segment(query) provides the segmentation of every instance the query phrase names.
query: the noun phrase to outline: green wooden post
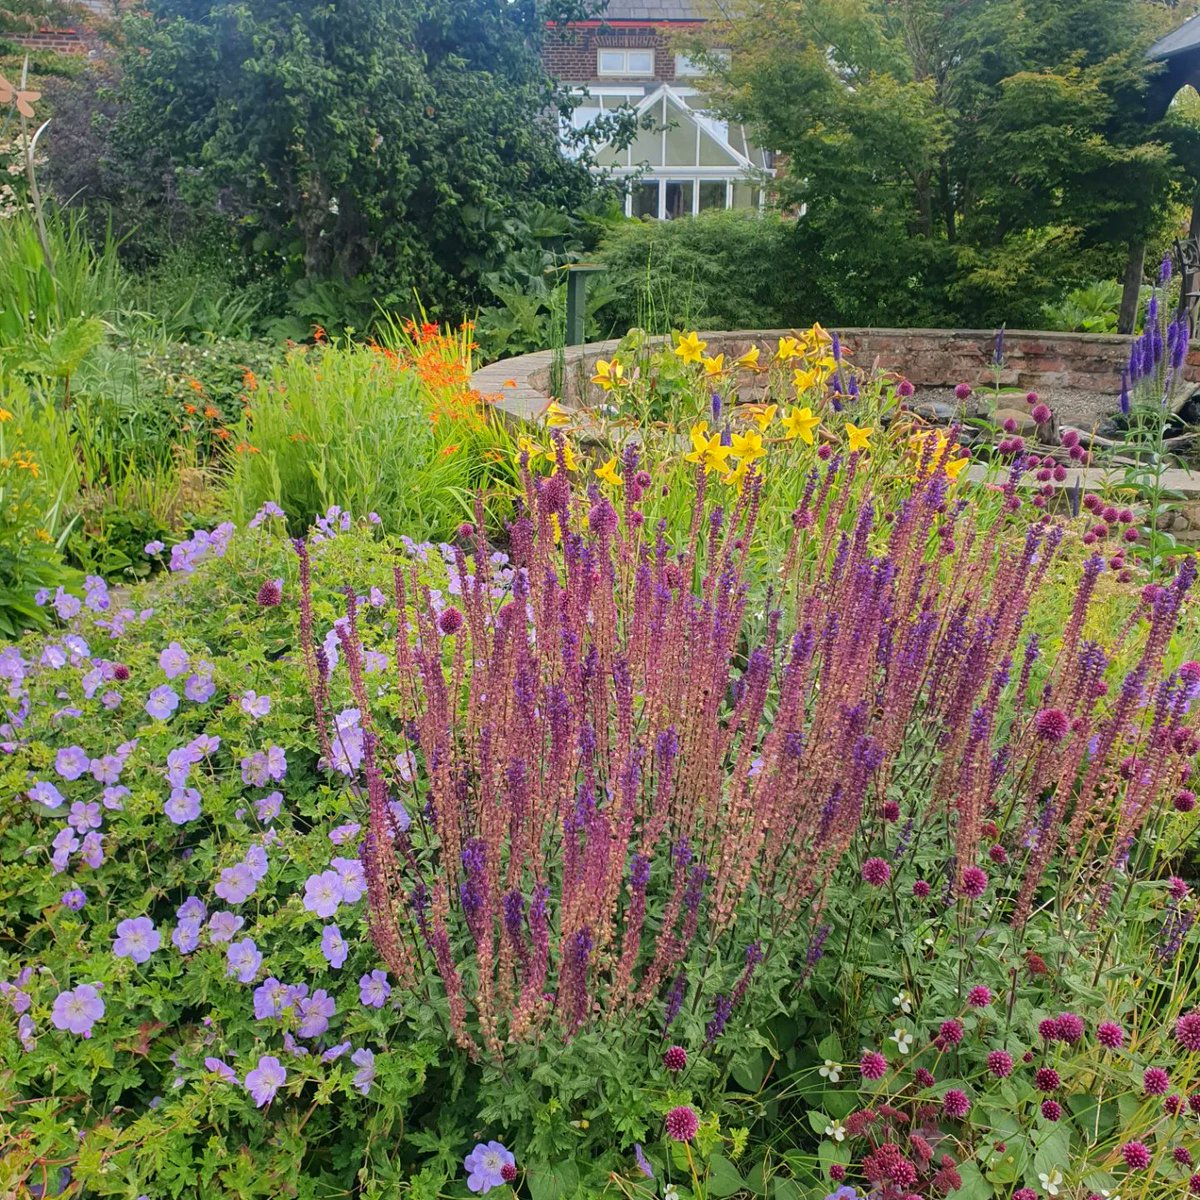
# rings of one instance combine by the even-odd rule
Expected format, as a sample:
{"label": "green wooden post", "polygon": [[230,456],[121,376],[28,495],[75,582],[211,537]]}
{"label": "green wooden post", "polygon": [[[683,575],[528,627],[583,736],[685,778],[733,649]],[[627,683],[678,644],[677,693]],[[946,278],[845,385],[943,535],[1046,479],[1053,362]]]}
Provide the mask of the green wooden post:
{"label": "green wooden post", "polygon": [[589,274],[605,270],[603,266],[586,264],[572,264],[567,270],[566,345],[583,345],[586,339],[587,293],[587,279]]}

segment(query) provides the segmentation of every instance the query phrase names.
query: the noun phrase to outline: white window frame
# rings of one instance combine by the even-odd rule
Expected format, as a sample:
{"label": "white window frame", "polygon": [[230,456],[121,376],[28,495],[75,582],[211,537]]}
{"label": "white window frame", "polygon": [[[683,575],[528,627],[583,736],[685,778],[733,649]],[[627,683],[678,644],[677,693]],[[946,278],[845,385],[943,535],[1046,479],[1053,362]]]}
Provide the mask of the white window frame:
{"label": "white window frame", "polygon": [[[655,70],[655,51],[650,48],[598,47],[597,52],[597,77],[630,78],[653,78]],[[632,70],[630,60],[632,55],[646,55],[649,59],[649,67],[645,70]],[[622,55],[622,65],[620,70],[606,69],[604,65],[605,55]]]}

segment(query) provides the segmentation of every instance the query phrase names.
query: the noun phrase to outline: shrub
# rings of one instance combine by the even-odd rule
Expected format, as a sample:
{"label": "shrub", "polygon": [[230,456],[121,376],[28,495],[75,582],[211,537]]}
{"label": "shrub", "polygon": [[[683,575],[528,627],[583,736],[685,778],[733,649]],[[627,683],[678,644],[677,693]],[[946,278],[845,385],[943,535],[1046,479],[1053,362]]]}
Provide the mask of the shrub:
{"label": "shrub", "polygon": [[796,225],[773,214],[712,212],[687,221],[629,223],[617,228],[604,239],[597,257],[609,268],[605,281],[617,296],[596,314],[600,327],[622,331],[639,325],[657,333],[673,328],[728,329],[787,327],[814,316],[803,280],[803,267],[796,245]]}

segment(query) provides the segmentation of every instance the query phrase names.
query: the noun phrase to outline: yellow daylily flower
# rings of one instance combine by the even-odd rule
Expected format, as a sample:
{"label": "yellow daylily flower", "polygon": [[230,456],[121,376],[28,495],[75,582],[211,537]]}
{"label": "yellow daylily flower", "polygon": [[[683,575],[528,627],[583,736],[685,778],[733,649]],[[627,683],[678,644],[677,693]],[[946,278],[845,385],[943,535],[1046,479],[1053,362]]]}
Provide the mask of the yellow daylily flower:
{"label": "yellow daylily flower", "polygon": [[615,487],[622,487],[624,478],[617,473],[617,460],[614,456],[601,466],[595,469],[596,476],[603,481]]}
{"label": "yellow daylily flower", "polygon": [[758,346],[753,346],[747,352],[737,359],[737,365],[744,368],[757,369],[759,364],[760,351]]}
{"label": "yellow daylily flower", "polygon": [[814,431],[820,424],[820,418],[813,415],[810,407],[792,409],[782,420],[787,440],[799,439],[810,445],[814,444]]}
{"label": "yellow daylily flower", "polygon": [[824,383],[825,377],[822,371],[815,367],[807,370],[798,368],[793,371],[793,386],[798,394],[802,394],[814,387],[819,386]]}
{"label": "yellow daylily flower", "polygon": [[832,337],[819,323],[815,323],[808,332],[808,337],[816,343],[821,343],[832,344]]}
{"label": "yellow daylily flower", "polygon": [[591,377],[591,382],[598,385],[607,392],[616,386],[620,386],[624,381],[624,369],[622,364],[618,361],[597,360],[595,364],[595,374]]}
{"label": "yellow daylily flower", "polygon": [[722,476],[721,482],[726,485],[736,487],[739,494],[743,491],[746,479],[751,465],[749,460],[742,459],[734,470]]}
{"label": "yellow daylily flower", "polygon": [[778,406],[773,404],[772,405],[756,406],[756,411],[753,411],[751,415],[752,419],[761,431],[765,432],[767,428],[773,420],[776,414]]}
{"label": "yellow daylily flower", "polygon": [[761,433],[755,429],[743,434],[734,434],[731,439],[731,448],[732,455],[747,463],[751,463],[760,458],[765,457],[766,453]]}
{"label": "yellow daylily flower", "polygon": [[827,355],[825,355],[815,360],[813,364],[815,368],[828,374],[832,374],[836,370],[838,365],[837,361]]}
{"label": "yellow daylily flower", "polygon": [[731,447],[722,445],[720,432],[709,434],[707,430],[707,422],[703,421],[692,427],[689,434],[693,448],[685,457],[685,461],[702,464],[707,472],[728,470],[728,459],[732,452]]}
{"label": "yellow daylily flower", "polygon": [[546,451],[542,447],[527,436],[520,436],[518,439],[518,454],[527,453],[529,464],[531,467],[542,457],[546,455]]}
{"label": "yellow daylily flower", "polygon": [[692,331],[685,335],[681,335],[677,344],[674,348],[674,353],[685,363],[700,363],[703,357],[703,352],[707,346],[707,342],[701,341],[696,332]]}
{"label": "yellow daylily flower", "polygon": [[718,376],[723,373],[724,367],[724,354],[721,353],[713,357],[703,357],[702,362],[704,370],[706,376]]}
{"label": "yellow daylily flower", "polygon": [[570,423],[570,414],[556,401],[552,400],[544,413],[545,422],[548,427],[561,427]]}
{"label": "yellow daylily flower", "polygon": [[[572,447],[569,442],[564,441],[562,448],[563,456],[563,460],[567,471],[574,472],[578,469],[578,462]],[[548,456],[554,464],[554,473],[558,472],[558,460],[555,448],[552,446],[548,452]]]}
{"label": "yellow daylily flower", "polygon": [[0,407],[0,424],[12,419],[12,413]]}
{"label": "yellow daylily flower", "polygon": [[870,449],[869,439],[874,431],[872,427],[859,427],[847,421],[846,429],[851,453]]}
{"label": "yellow daylily flower", "polygon": [[784,336],[779,341],[775,355],[775,361],[785,363],[796,357],[803,357],[803,349],[798,338],[790,336]]}
{"label": "yellow daylily flower", "polygon": [[693,449],[691,453],[685,457],[686,461],[700,461],[697,455],[702,453],[708,441],[708,424],[706,420],[701,420],[690,428],[689,435]]}
{"label": "yellow daylily flower", "polygon": [[948,477],[953,481],[970,465],[970,455],[966,455],[949,461],[944,464],[943,469]]}

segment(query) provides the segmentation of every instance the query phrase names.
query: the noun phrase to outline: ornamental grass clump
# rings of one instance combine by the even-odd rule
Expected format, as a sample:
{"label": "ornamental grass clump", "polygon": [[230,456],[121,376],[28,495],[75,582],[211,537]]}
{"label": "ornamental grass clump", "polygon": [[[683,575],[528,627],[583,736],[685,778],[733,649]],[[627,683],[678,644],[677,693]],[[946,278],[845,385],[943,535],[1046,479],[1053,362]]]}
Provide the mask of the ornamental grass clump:
{"label": "ornamental grass clump", "polygon": [[[433,978],[454,1040],[472,1055],[501,1059],[515,1042],[630,1024],[668,1035],[685,1009],[697,1014],[711,1050],[751,991],[761,966],[791,976],[822,923],[830,883],[844,858],[883,838],[893,795],[927,839],[944,833],[947,855],[930,873],[945,905],[994,897],[1009,924],[1020,931],[1047,888],[1101,919],[1145,823],[1159,814],[1190,769],[1196,741],[1187,721],[1192,687],[1162,663],[1197,568],[1186,560],[1172,583],[1142,592],[1120,637],[1127,668],[1109,697],[1105,680],[1112,654],[1088,635],[1088,618],[1105,564],[1088,559],[1057,647],[1025,632],[1031,603],[1053,582],[1062,531],[1042,522],[1016,537],[1000,523],[980,533],[936,469],[893,511],[878,514],[869,494],[840,533],[855,454],[813,475],[764,613],[750,613],[745,565],[760,501],[754,475],[732,508],[705,508],[703,474],[688,539],[675,548],[643,520],[638,486],[627,486],[620,511],[596,489],[573,490],[560,438],[555,474],[536,479],[524,470],[524,508],[511,526],[512,590],[497,600],[486,573],[471,570],[489,554],[479,526],[456,557],[460,607],[439,610],[416,570],[395,569],[396,635],[388,695],[378,700],[364,670],[360,606],[352,595],[337,632],[349,693],[334,701],[327,652],[313,640],[306,546],[301,542],[301,632],[323,759],[338,758],[339,703],[352,700],[368,827],[362,849],[373,941],[399,988],[425,995]],[[883,856],[859,858],[868,887],[883,890],[893,873]],[[997,821],[1008,839],[1001,870],[993,851]],[[621,470],[632,481],[640,464],[631,448]]]}

